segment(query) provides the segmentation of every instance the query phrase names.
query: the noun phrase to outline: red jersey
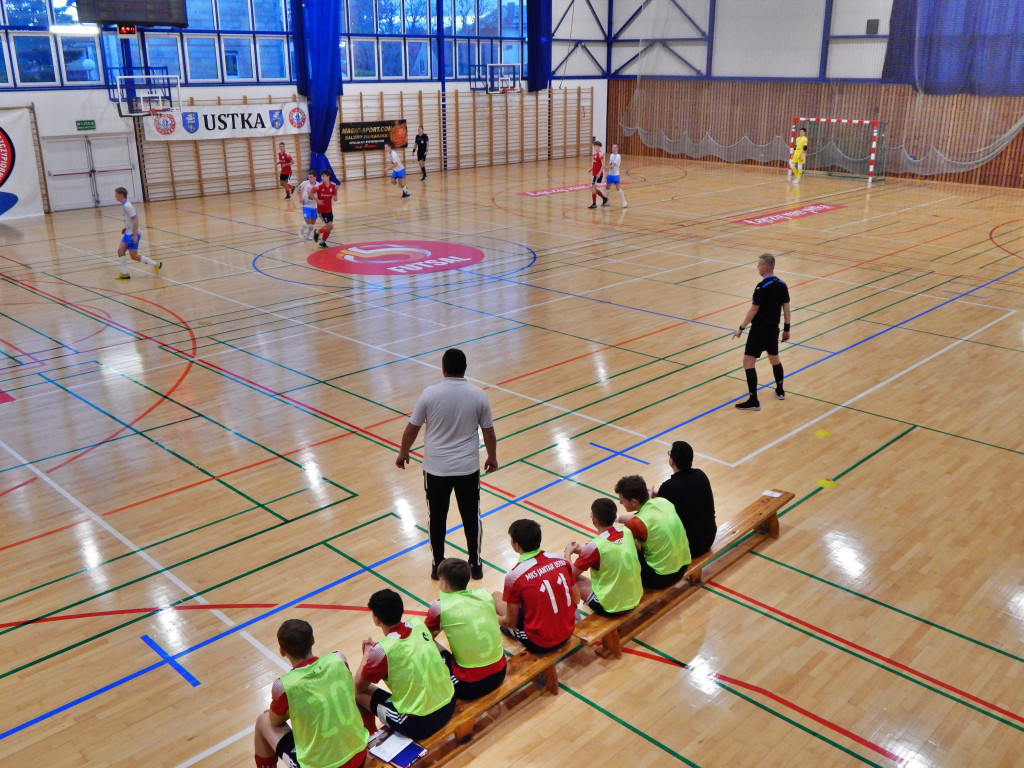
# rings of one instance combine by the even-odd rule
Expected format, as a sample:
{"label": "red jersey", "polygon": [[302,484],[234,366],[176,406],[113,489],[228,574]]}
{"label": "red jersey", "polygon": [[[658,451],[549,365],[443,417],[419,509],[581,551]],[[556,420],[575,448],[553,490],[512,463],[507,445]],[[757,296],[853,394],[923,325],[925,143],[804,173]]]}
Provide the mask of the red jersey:
{"label": "red jersey", "polygon": [[603,154],[599,149],[593,154],[592,176],[596,176],[602,173],[603,161]]}
{"label": "red jersey", "polygon": [[337,192],[337,186],[330,181],[317,184],[313,189],[313,195],[317,201],[317,211],[320,213],[331,213],[333,198]]}
{"label": "red jersey", "polygon": [[283,175],[290,175],[292,172],[291,163],[293,162],[293,158],[285,151],[278,151],[278,161],[280,165],[280,173]]}
{"label": "red jersey", "polygon": [[542,647],[553,647],[562,643],[571,635],[575,625],[575,606],[572,599],[571,592],[574,582],[569,562],[560,555],[539,551],[531,556],[526,556],[506,575],[502,599],[507,603],[519,605],[522,613],[523,627],[530,641]]}

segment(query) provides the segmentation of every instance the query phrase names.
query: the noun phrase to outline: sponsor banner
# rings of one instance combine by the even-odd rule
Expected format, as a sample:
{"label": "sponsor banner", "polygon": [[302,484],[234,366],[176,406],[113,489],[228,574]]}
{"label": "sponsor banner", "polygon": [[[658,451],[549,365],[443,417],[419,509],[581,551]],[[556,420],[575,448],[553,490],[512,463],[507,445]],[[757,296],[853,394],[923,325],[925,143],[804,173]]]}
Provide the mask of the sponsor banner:
{"label": "sponsor banner", "polygon": [[31,124],[31,115],[28,109],[0,110],[0,216],[3,220],[44,214],[39,183]]}
{"label": "sponsor banner", "polygon": [[733,223],[762,227],[802,217],[815,215],[833,210],[845,208],[841,205],[821,204],[812,204],[796,208],[759,215],[744,219],[734,221]]}
{"label": "sponsor banner", "polygon": [[417,275],[463,268],[482,262],[486,254],[478,248],[462,244],[428,240],[390,240],[346,244],[325,249],[311,254],[306,261],[315,268],[331,272],[364,275]]}
{"label": "sponsor banner", "polygon": [[383,149],[385,140],[391,140],[395,148],[405,148],[408,144],[408,135],[406,119],[365,122],[359,122],[339,123],[341,152],[350,152]]}
{"label": "sponsor banner", "polygon": [[147,141],[224,139],[231,138],[270,137],[309,132],[308,108],[305,103],[289,102],[276,104],[260,104],[183,107],[181,112],[166,112],[142,118],[145,131],[145,137]]}
{"label": "sponsor banner", "polygon": [[[591,188],[591,183],[574,185],[541,190],[517,192],[516,194],[522,196],[539,197],[551,195],[579,191]],[[598,184],[599,187],[604,187],[607,182],[603,181]],[[621,186],[625,186],[627,182],[621,182]]]}

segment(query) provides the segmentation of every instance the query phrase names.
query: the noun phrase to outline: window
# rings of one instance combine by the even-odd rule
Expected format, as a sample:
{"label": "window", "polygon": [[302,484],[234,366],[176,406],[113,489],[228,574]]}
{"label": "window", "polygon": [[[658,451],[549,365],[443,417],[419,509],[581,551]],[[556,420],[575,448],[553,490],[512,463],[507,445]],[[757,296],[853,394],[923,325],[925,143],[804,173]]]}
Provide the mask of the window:
{"label": "window", "polygon": [[502,63],[511,63],[520,64],[520,43],[510,43],[506,42],[502,44]]}
{"label": "window", "polygon": [[343,40],[339,43],[340,53],[340,78],[344,80],[349,78],[349,67],[347,42]]}
{"label": "window", "polygon": [[215,81],[219,80],[218,54],[216,37],[197,37],[190,36],[185,38],[185,47],[188,75],[189,81]]}
{"label": "window", "polygon": [[494,41],[488,40],[484,40],[480,42],[480,56],[479,63],[483,65],[491,63],[500,63],[500,53],[498,45]]}
{"label": "window", "polygon": [[402,4],[401,0],[377,0],[378,20],[378,32],[383,35],[387,34],[392,35],[402,33]]}
{"label": "window", "polygon": [[349,14],[349,28],[352,33],[361,34],[373,34],[375,31],[374,19],[375,21],[374,0],[348,0]]}
{"label": "window", "polygon": [[220,29],[227,30],[251,30],[252,26],[250,21],[249,10],[250,5],[248,0],[217,0],[219,15]]}
{"label": "window", "polygon": [[86,83],[93,83],[100,82],[101,78],[98,63],[97,45],[96,38],[71,37],[61,36],[59,38],[66,82],[71,83],[79,82]]}
{"label": "window", "polygon": [[479,16],[477,20],[477,34],[484,35],[495,35],[499,34],[499,15],[498,0],[479,0]]}
{"label": "window", "polygon": [[402,78],[404,74],[403,51],[403,44],[401,40],[380,40],[381,56],[381,69],[382,77],[387,78]]}
{"label": "window", "polygon": [[70,25],[78,23],[77,10],[75,6],[75,0],[52,0],[54,23],[57,25]]}
{"label": "window", "polygon": [[[101,37],[101,47],[105,68],[124,68],[124,63],[122,53],[121,40],[114,34],[110,34],[104,33]],[[132,61],[135,66],[140,66],[142,62],[137,39],[128,40]]]}
{"label": "window", "polygon": [[11,26],[34,27],[48,28],[49,22],[47,11],[47,0],[4,0],[7,18],[7,24]]}
{"label": "window", "polygon": [[407,54],[409,65],[409,78],[427,78],[429,70],[429,48],[428,41],[407,41]]}
{"label": "window", "polygon": [[181,75],[181,66],[179,46],[179,38],[175,36],[159,36],[148,33],[145,38],[149,67],[166,66],[168,75]]}
{"label": "window", "polygon": [[470,78],[470,66],[476,63],[476,47],[475,42],[460,40],[456,42],[456,52],[457,76],[461,78]]}
{"label": "window", "polygon": [[375,40],[352,40],[353,74],[355,79],[372,79],[377,77],[376,48]]}
{"label": "window", "polygon": [[224,37],[222,41],[224,52],[224,75],[226,80],[254,80],[254,74],[252,50],[252,40],[248,38],[232,38]]}
{"label": "window", "polygon": [[455,35],[476,35],[476,0],[454,0]]}
{"label": "window", "polygon": [[7,67],[6,58],[6,52],[3,37],[0,35],[0,86],[10,85],[10,78]]}
{"label": "window", "polygon": [[213,0],[186,0],[187,15],[190,29],[203,30],[212,30],[216,29],[216,25],[214,17]]}
{"label": "window", "polygon": [[258,38],[257,43],[257,48],[260,78],[265,80],[280,79],[287,79],[288,75],[285,40],[281,38]]}
{"label": "window", "polygon": [[[407,34],[417,34],[421,35],[426,34],[429,11],[428,0],[405,0],[405,29]],[[461,0],[465,2],[471,3],[475,0]]]}
{"label": "window", "polygon": [[[445,40],[444,45],[445,67],[445,78],[450,79],[454,77],[454,48],[452,40]],[[431,41],[431,77],[436,79],[438,76],[438,66],[436,41]]]}
{"label": "window", "polygon": [[252,0],[255,29],[261,31],[284,31],[284,12],[281,0]]}
{"label": "window", "polygon": [[53,49],[49,35],[16,35],[11,35],[14,52],[14,61],[16,69],[18,82],[23,84],[36,83],[55,84],[57,80]]}
{"label": "window", "polygon": [[501,7],[501,35],[506,38],[511,37],[520,37],[520,16],[521,6],[519,2],[505,2]]}

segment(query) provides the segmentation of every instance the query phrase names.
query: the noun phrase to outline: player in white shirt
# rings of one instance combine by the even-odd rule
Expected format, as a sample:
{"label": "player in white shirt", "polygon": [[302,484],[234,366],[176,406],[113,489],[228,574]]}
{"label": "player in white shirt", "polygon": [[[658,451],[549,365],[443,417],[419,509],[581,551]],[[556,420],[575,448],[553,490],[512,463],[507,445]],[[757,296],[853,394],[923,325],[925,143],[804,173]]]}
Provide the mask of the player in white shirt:
{"label": "player in white shirt", "polygon": [[620,184],[620,174],[621,156],[619,153],[619,146],[616,144],[612,144],[611,151],[607,158],[606,192],[610,190],[613,185],[616,188],[622,201],[622,208],[628,207],[625,197]]}
{"label": "player in white shirt", "polygon": [[133,260],[138,261],[146,265],[154,267],[154,271],[158,274],[163,262],[156,262],[144,256],[138,255],[138,249],[141,238],[139,220],[135,207],[127,199],[127,189],[119,186],[115,191],[115,198],[121,204],[125,227],[122,230],[122,238],[117,251],[120,268],[120,272],[117,279],[130,279],[131,275],[127,271],[127,258],[129,254]]}
{"label": "player in white shirt", "polygon": [[401,184],[402,192],[402,198],[412,197],[405,182],[405,169],[399,158],[398,154],[390,140],[384,142],[385,143],[386,162],[391,163],[391,184],[396,185]]}
{"label": "player in white shirt", "polygon": [[307,241],[312,239],[317,216],[317,200],[314,194],[313,190],[317,183],[316,173],[310,170],[307,180],[300,183],[297,188],[300,205],[304,222],[299,231],[300,236]]}

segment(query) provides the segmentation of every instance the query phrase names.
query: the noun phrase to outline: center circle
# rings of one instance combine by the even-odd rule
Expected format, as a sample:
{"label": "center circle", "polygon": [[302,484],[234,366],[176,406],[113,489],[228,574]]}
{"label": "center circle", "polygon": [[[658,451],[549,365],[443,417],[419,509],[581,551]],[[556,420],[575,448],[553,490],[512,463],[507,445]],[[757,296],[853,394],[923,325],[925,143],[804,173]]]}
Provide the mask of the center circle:
{"label": "center circle", "polygon": [[459,269],[479,263],[485,258],[484,252],[476,247],[457,243],[429,240],[383,240],[377,241],[350,243],[331,247],[312,254],[307,259],[307,263],[317,269],[337,273],[368,275],[415,275]]}

